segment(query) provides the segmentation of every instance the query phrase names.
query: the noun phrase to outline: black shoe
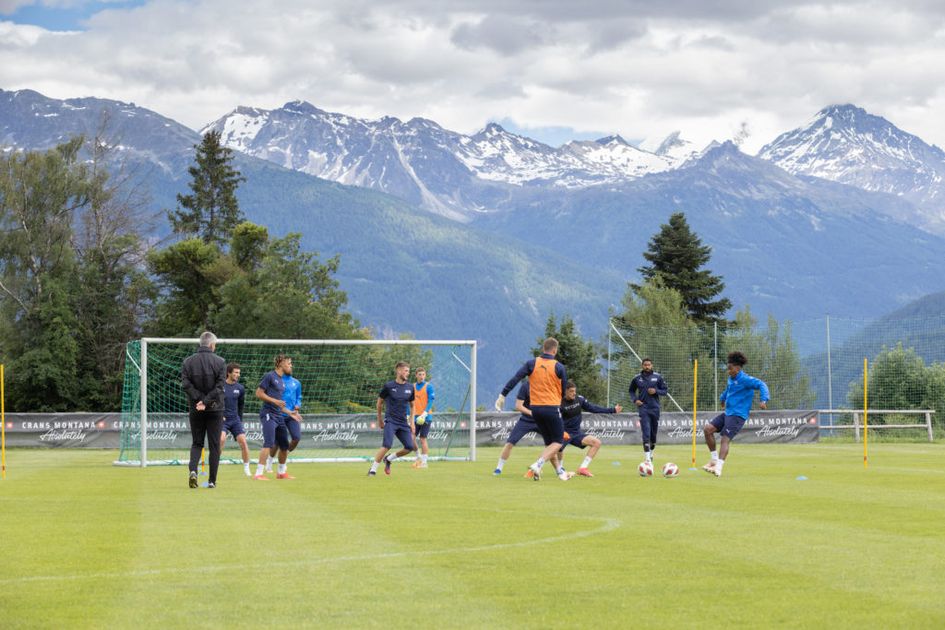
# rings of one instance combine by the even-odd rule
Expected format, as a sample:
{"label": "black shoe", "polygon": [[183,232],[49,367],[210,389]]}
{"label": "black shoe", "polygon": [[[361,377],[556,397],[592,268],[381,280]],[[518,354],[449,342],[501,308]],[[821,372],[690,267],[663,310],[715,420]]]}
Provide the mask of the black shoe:
{"label": "black shoe", "polygon": [[374,470],[368,470],[370,471],[366,474],[369,476],[376,476],[376,471]]}
{"label": "black shoe", "polygon": [[191,471],[189,478],[189,488],[197,488],[198,484],[197,471]]}
{"label": "black shoe", "polygon": [[216,488],[215,487],[215,483],[213,482],[208,482],[207,488],[210,489]]}

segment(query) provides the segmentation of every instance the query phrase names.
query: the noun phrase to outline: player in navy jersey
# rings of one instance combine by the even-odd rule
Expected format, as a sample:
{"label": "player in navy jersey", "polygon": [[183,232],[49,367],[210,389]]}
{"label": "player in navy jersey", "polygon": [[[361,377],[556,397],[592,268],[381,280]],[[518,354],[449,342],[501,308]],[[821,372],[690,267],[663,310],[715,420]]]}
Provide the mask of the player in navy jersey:
{"label": "player in navy jersey", "polygon": [[250,457],[249,450],[246,440],[243,422],[243,415],[245,396],[245,388],[239,381],[241,373],[241,366],[236,363],[230,363],[226,366],[227,374],[224,384],[224,423],[220,438],[221,452],[222,453],[228,432],[233,435],[234,439],[240,446],[245,475],[251,476],[250,467]]}
{"label": "player in navy jersey", "polygon": [[[385,474],[389,475],[391,471],[391,462],[415,450],[415,426],[410,404],[415,400],[415,389],[407,380],[410,369],[409,363],[402,361],[395,365],[395,379],[386,383],[381,390],[377,402],[377,419],[379,427],[384,431],[382,446],[377,453],[368,474],[370,476],[376,475],[377,468],[383,458],[385,465]],[[403,447],[392,456],[388,456],[395,437],[400,441]]]}
{"label": "player in navy jersey", "polygon": [[569,444],[582,449],[589,447],[588,453],[577,471],[578,476],[594,477],[588,468],[591,462],[601,447],[600,439],[584,432],[581,425],[582,421],[582,410],[589,413],[610,414],[620,413],[622,409],[620,405],[610,408],[600,407],[589,402],[585,397],[577,395],[576,384],[572,381],[568,381],[564,399],[561,406],[565,430],[570,437],[559,453],[559,464],[563,469],[563,450]]}
{"label": "player in navy jersey", "polygon": [[259,461],[254,479],[259,480],[270,480],[265,475],[265,465],[270,453],[271,447],[279,446],[280,475],[284,473],[285,459],[289,444],[289,437],[285,422],[284,383],[282,379],[285,363],[289,358],[282,354],[277,354],[274,361],[275,369],[264,376],[260,382],[255,392],[255,396],[264,402],[260,410],[260,418],[263,435],[263,446],[260,452]]}
{"label": "player in navy jersey", "polygon": [[[521,414],[514,425],[508,437],[493,474],[497,476],[501,474],[514,446],[528,434],[533,432],[540,435],[540,431],[532,416],[529,384],[527,380],[519,386],[514,409]],[[558,455],[554,454],[550,460],[556,470],[560,470]],[[533,473],[530,468],[525,474],[526,478],[531,478]]]}
{"label": "player in navy jersey", "polygon": [[659,396],[668,394],[668,388],[663,378],[660,374],[653,371],[653,364],[651,359],[645,357],[641,363],[641,372],[632,379],[629,388],[630,397],[638,408],[645,460],[652,463],[653,452],[656,444],[661,408]]}

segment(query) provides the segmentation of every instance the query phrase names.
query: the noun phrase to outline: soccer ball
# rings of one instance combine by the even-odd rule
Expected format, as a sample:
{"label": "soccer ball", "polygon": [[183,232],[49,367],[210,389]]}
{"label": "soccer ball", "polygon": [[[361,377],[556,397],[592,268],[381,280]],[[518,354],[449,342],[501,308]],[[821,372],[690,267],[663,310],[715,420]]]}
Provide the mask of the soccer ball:
{"label": "soccer ball", "polygon": [[647,477],[652,476],[654,471],[652,463],[645,461],[640,463],[638,467],[638,471],[641,477]]}
{"label": "soccer ball", "polygon": [[676,464],[670,462],[665,464],[662,468],[662,472],[663,476],[667,478],[671,478],[677,476],[679,472],[679,470]]}

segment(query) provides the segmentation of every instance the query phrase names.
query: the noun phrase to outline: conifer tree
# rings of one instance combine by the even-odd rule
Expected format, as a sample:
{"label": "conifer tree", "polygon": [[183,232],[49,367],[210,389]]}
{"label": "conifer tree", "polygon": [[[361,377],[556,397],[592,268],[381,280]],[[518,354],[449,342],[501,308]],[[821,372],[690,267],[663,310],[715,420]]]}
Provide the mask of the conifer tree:
{"label": "conifer tree", "polygon": [[[647,250],[642,256],[651,264],[638,268],[645,282],[659,278],[664,286],[679,292],[690,316],[696,323],[709,323],[722,320],[725,313],[731,306],[730,300],[719,297],[725,286],[722,278],[703,268],[711,256],[711,247],[704,245],[699,237],[691,229],[683,213],[674,213],[667,224],[662,225],[660,231],[650,239]],[[630,285],[636,293],[642,289],[642,285]]]}
{"label": "conifer tree", "polygon": [[232,150],[222,145],[220,132],[211,131],[204,135],[201,145],[196,146],[195,164],[187,168],[191,178],[189,195],[176,195],[179,207],[168,215],[175,233],[198,237],[207,244],[222,245],[228,241],[234,228],[244,220],[236,196],[236,189],[245,179],[232,165]]}

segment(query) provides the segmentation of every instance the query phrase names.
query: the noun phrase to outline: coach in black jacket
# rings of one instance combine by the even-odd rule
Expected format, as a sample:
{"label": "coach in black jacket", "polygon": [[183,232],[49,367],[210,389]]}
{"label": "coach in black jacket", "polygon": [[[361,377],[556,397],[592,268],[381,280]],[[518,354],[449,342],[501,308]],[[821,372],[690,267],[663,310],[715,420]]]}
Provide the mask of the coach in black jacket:
{"label": "coach in black jacket", "polygon": [[200,337],[200,346],[197,352],[184,360],[182,370],[182,385],[187,394],[190,424],[193,438],[190,454],[189,471],[189,487],[197,488],[197,465],[207,437],[209,443],[210,461],[208,488],[215,488],[221,450],[220,439],[223,423],[224,399],[224,384],[226,376],[226,367],[224,359],[215,354],[217,337],[212,332],[204,332]]}

